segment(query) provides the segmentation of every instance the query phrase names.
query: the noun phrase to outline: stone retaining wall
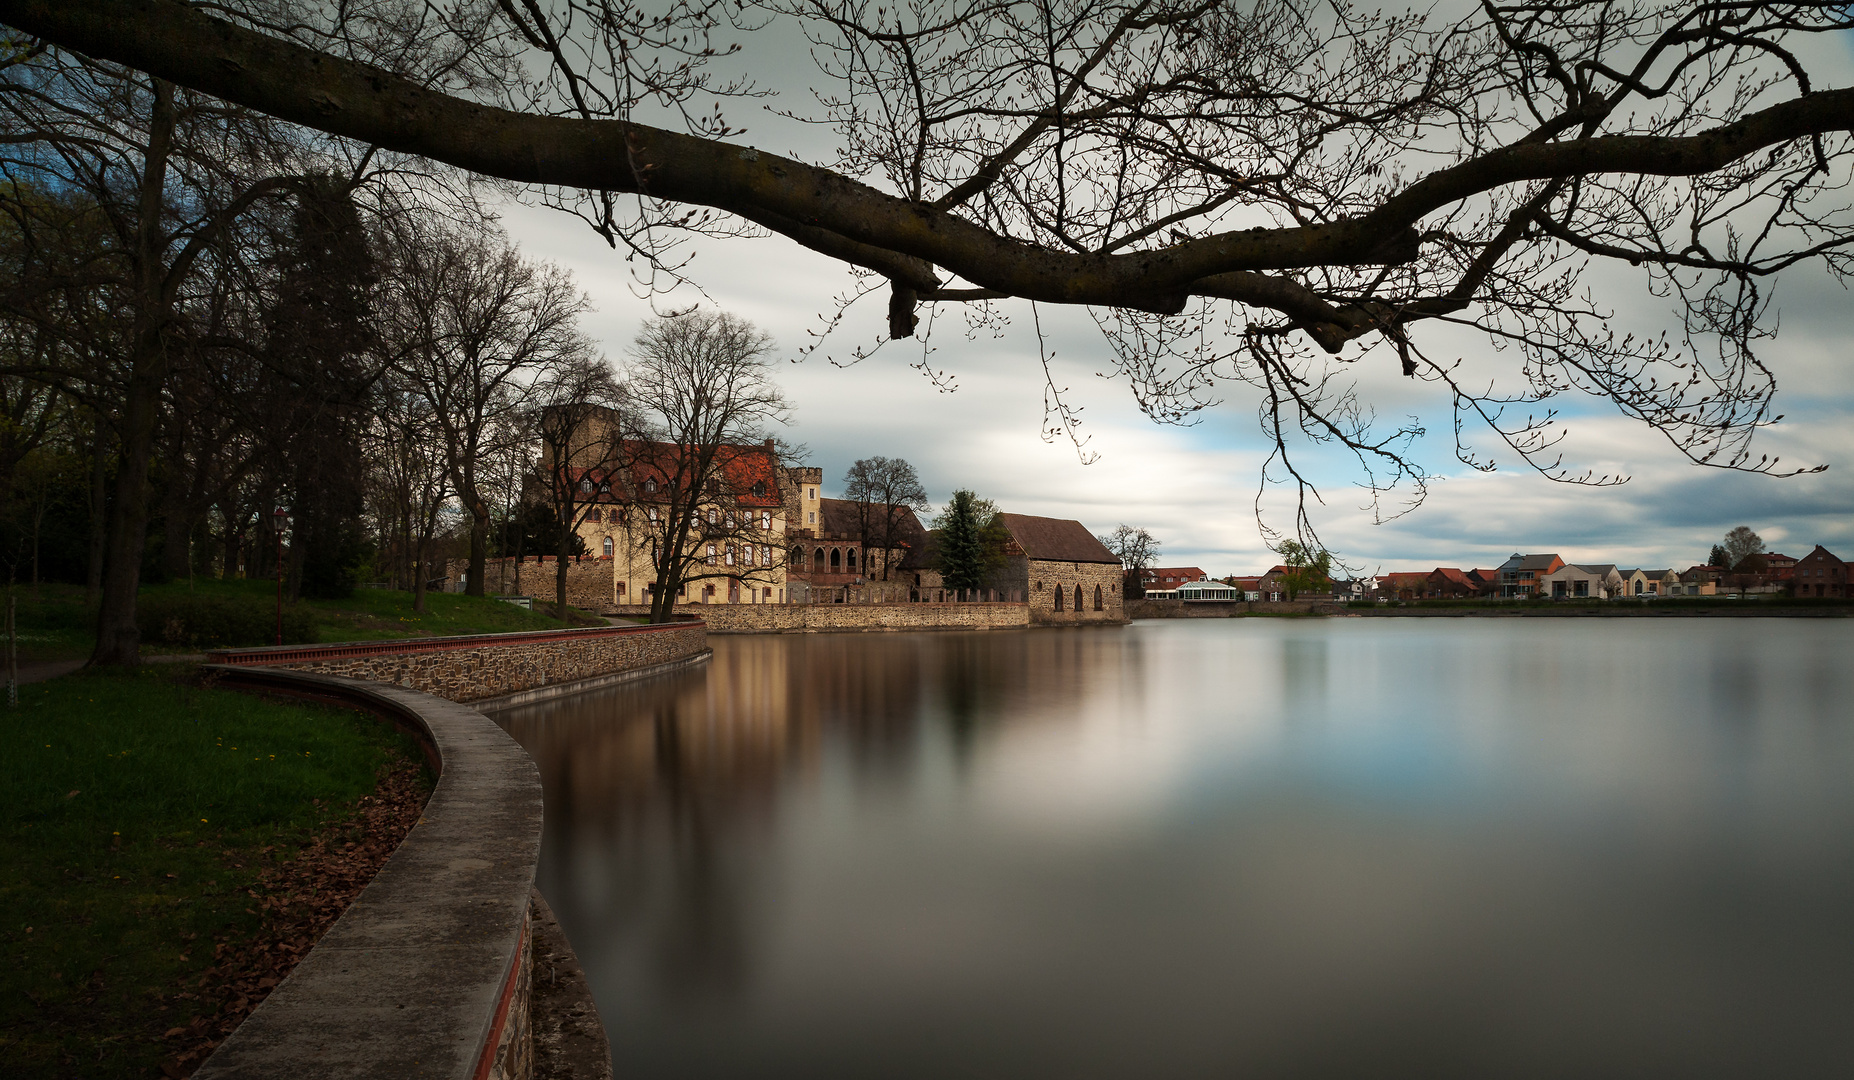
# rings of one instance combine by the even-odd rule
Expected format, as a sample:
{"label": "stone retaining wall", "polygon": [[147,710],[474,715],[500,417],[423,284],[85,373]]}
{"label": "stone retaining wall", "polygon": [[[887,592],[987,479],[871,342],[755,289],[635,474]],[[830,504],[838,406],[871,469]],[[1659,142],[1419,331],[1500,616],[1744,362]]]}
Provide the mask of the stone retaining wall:
{"label": "stone retaining wall", "polygon": [[699,621],[647,626],[614,626],[569,630],[214,651],[207,655],[212,662],[242,666],[261,666],[395,684],[458,702],[474,701],[685,660],[706,652],[706,627]]}
{"label": "stone retaining wall", "polygon": [[1253,614],[1302,614],[1333,615],[1346,613],[1344,603],[1328,601],[1211,601],[1147,600],[1129,600],[1125,606],[1130,619],[1185,618],[1223,618]]}
{"label": "stone retaining wall", "polygon": [[1030,611],[1024,603],[949,603],[714,605],[699,608],[709,633],[777,633],[1000,629],[1030,626]]}
{"label": "stone retaining wall", "polygon": [[530,901],[541,839],[542,801],[538,769],[523,749],[480,711],[400,687],[259,666],[212,665],[205,668],[224,686],[326,700],[379,713],[422,735],[437,757],[439,778],[419,821],[369,885],[287,977],[193,1075],[200,1080],[288,1077],[292,1080],[429,1077],[439,1080],[530,1080],[533,1059],[530,1035],[531,948]]}

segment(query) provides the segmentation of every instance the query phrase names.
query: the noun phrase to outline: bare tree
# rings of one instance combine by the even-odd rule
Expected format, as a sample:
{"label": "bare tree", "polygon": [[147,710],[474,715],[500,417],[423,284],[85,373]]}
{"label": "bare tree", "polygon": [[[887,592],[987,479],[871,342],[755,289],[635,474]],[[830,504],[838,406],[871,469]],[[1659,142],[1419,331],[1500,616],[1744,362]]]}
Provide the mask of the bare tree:
{"label": "bare tree", "polygon": [[[1761,557],[1766,551],[1765,543],[1758,534],[1747,526],[1741,525],[1732,529],[1725,535],[1722,546],[1728,560],[1724,565],[1730,569],[1740,569],[1749,560]],[[1746,569],[1763,570],[1760,565]]]}
{"label": "bare tree", "polygon": [[[1577,392],[1609,400],[1699,464],[1777,474],[1783,467],[1751,449],[1753,434],[1774,422],[1774,378],[1755,350],[1774,331],[1773,282],[1799,266],[1846,278],[1854,229],[1848,198],[1854,89],[1831,88],[1820,38],[1854,28],[1847,5],[1820,3],[1479,4],[1380,12],[1299,0],[1067,0],[1021,5],[954,0],[883,6],[852,0],[688,1],[663,12],[602,0],[503,6],[480,19],[430,20],[421,42],[433,56],[532,57],[527,77],[395,77],[365,63],[370,27],[343,4],[276,19],[273,4],[0,0],[0,19],[29,33],[314,127],[539,188],[669,283],[682,279],[675,245],[694,231],[770,230],[858,271],[857,297],[887,285],[890,337],[914,336],[921,304],[1089,304],[1141,406],[1162,422],[1188,422],[1229,391],[1250,398],[1276,451],[1267,468],[1307,497],[1298,451],[1308,443],[1336,446],[1358,459],[1381,517],[1420,499],[1425,473],[1408,452],[1417,424],[1379,431],[1342,366],[1376,354],[1449,394],[1461,461],[1494,467],[1470,436],[1474,425],[1549,478],[1597,484],[1621,481],[1568,469],[1559,457],[1554,400]],[[753,93],[759,28],[777,20],[805,33],[820,67],[817,113],[790,115],[834,128],[835,160],[812,164],[736,142],[719,106]],[[1614,333],[1595,274],[1633,275],[1674,308],[1666,336]],[[1455,360],[1429,326],[1469,328],[1494,348],[1470,360]],[[1051,430],[1073,432],[1074,415],[1050,383]],[[636,122],[639,113],[680,118],[681,131]]]}
{"label": "bare tree", "polygon": [[929,507],[928,497],[913,466],[904,459],[891,459],[880,455],[857,460],[848,468],[844,478],[844,498],[857,504],[860,539],[864,553],[864,566],[867,573],[872,548],[881,551],[881,580],[889,580],[901,536],[902,525],[911,511],[926,511]]}
{"label": "bare tree", "polygon": [[466,592],[483,596],[493,500],[479,471],[503,439],[522,430],[513,420],[529,409],[537,382],[553,367],[581,362],[591,349],[577,322],[590,303],[562,269],[528,261],[483,229],[449,227],[409,216],[390,223],[392,316],[405,323],[394,334],[408,344],[396,361],[401,372],[431,406],[431,417],[446,453],[450,484],[471,523]]}
{"label": "bare tree", "polygon": [[1160,556],[1160,544],[1147,529],[1132,527],[1123,523],[1110,532],[1097,535],[1097,539],[1120,560],[1123,570],[1123,597],[1138,598],[1144,594],[1143,571]]}
{"label": "bare tree", "polygon": [[568,564],[579,528],[597,515],[622,513],[627,445],[626,435],[637,429],[623,418],[624,401],[615,374],[604,358],[588,355],[557,367],[537,390],[537,413],[544,487],[557,531],[555,592],[557,618],[567,619]]}
{"label": "bare tree", "polygon": [[656,574],[651,593],[651,621],[669,622],[677,596],[689,585],[720,581],[733,590],[743,584],[759,588],[774,578],[782,555],[770,526],[783,501],[779,485],[779,454],[767,429],[787,422],[791,408],[769,374],[772,340],[745,320],[729,314],[699,310],[646,321],[632,345],[625,385],[639,428],[626,453],[633,486],[629,536],[646,550]]}

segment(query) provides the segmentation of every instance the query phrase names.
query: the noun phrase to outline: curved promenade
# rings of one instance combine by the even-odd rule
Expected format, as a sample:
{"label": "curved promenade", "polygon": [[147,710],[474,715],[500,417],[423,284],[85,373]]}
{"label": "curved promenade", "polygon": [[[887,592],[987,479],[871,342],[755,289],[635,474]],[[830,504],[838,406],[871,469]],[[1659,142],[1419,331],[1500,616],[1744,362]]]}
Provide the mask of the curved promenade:
{"label": "curved promenade", "polygon": [[420,738],[439,778],[420,820],[369,885],[289,975],[193,1075],[206,1080],[234,1078],[528,1080],[533,1060],[530,1020],[531,898],[541,839],[543,806],[539,772],[527,752],[480,711],[456,701],[560,693],[705,661],[705,627],[697,623],[217,652],[203,669],[224,687],[313,699],[370,710]]}

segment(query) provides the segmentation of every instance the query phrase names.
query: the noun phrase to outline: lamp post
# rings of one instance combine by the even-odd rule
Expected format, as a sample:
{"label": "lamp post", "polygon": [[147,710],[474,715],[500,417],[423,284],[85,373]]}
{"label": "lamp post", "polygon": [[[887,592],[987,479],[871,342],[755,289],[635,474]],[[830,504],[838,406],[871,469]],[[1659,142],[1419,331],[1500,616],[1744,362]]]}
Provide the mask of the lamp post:
{"label": "lamp post", "polygon": [[280,647],[283,643],[282,596],[284,575],[283,552],[283,536],[290,523],[289,511],[284,508],[276,508],[273,513],[273,525],[277,540],[277,627],[276,644]]}

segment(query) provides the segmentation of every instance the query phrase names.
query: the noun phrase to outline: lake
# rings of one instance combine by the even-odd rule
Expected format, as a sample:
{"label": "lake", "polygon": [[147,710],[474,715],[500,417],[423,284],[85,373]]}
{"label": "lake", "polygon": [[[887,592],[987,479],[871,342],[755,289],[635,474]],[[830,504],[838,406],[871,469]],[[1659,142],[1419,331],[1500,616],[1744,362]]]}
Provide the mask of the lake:
{"label": "lake", "polygon": [[1012,632],[715,637],[708,666],[497,715],[541,765],[548,817],[539,881],[585,964],[623,1077],[1793,1077],[1854,1075],[1854,621],[1811,619],[1248,619]]}

